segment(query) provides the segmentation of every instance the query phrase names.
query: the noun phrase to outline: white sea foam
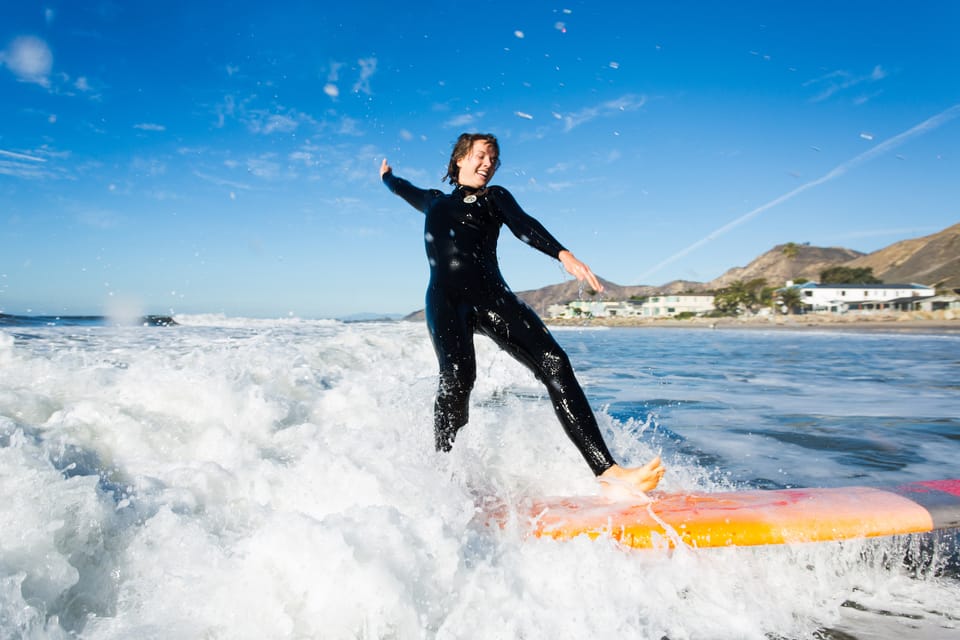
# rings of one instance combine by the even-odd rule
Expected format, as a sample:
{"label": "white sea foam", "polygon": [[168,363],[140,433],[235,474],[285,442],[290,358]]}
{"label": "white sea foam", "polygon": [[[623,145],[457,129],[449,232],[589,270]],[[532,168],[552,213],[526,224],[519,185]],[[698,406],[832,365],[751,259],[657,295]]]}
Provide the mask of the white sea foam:
{"label": "white sea foam", "polygon": [[[44,328],[0,333],[0,542],[0,637],[55,638],[78,632],[85,638],[578,638],[599,636],[694,638],[805,638],[824,626],[921,628],[929,638],[956,632],[957,583],[928,571],[915,578],[901,562],[919,542],[911,539],[769,548],[630,552],[609,541],[525,541],[517,527],[487,527],[477,517],[477,501],[488,495],[509,501],[545,495],[595,493],[600,489],[558,425],[543,391],[530,374],[483,338],[478,338],[479,375],[469,422],[449,456],[432,452],[432,404],[435,385],[435,358],[423,326],[409,323],[349,324],[291,319],[276,321],[187,316],[175,327]],[[723,479],[655,436],[656,417],[619,419],[601,411],[600,423],[620,459],[640,463],[662,448],[670,468],[666,488],[722,488]],[[614,338],[611,331],[564,335],[590,393],[620,401],[630,395],[608,378],[596,341]],[[848,600],[899,615],[880,617],[841,606]],[[646,395],[659,384],[653,375],[637,378]],[[747,452],[761,457],[776,453],[760,443]],[[619,371],[637,370],[625,360]]]}

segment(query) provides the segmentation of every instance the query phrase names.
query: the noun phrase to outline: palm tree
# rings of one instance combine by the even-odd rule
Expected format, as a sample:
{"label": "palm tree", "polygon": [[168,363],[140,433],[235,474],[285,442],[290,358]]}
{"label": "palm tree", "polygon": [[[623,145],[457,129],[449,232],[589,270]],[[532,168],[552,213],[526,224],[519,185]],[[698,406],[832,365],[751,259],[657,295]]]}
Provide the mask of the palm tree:
{"label": "palm tree", "polygon": [[787,314],[791,314],[800,309],[802,302],[802,296],[800,290],[795,287],[789,287],[778,290],[777,299],[780,306],[784,309]]}
{"label": "palm tree", "polygon": [[727,315],[736,315],[743,311],[753,312],[764,301],[764,287],[767,281],[763,278],[756,278],[748,281],[738,280],[732,282],[716,294],[714,303],[717,310]]}

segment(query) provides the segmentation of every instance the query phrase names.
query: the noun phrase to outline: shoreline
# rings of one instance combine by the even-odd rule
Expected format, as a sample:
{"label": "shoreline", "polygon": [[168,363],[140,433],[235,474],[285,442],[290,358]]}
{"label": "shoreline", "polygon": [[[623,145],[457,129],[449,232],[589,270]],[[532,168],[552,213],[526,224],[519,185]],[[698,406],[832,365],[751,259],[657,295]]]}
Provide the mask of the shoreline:
{"label": "shoreline", "polygon": [[559,327],[671,328],[730,330],[791,330],[795,331],[830,330],[869,332],[960,334],[960,314],[948,311],[932,312],[903,312],[895,314],[820,314],[709,318],[699,317],[682,320],[667,318],[609,317],[582,319],[548,318],[543,319],[548,326]]}

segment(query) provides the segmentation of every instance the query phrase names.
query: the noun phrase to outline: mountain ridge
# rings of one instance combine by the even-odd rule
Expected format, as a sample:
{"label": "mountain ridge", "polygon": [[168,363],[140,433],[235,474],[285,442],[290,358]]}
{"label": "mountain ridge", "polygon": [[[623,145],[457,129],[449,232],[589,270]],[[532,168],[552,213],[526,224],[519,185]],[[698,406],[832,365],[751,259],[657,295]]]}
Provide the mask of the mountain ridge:
{"label": "mountain ridge", "polygon": [[[742,267],[733,267],[709,282],[674,281],[661,285],[621,285],[601,279],[605,289],[602,300],[624,300],[634,296],[667,295],[686,292],[697,293],[721,289],[738,280],[766,279],[769,286],[782,286],[789,280],[805,279],[819,281],[820,272],[829,267],[872,268],[875,276],[887,283],[917,283],[949,290],[960,289],[960,222],[934,234],[899,241],[871,253],[865,253],[842,247],[819,247],[789,242],[777,245]],[[520,298],[542,315],[550,305],[590,298],[590,292],[573,279],[562,283],[516,293]]]}
{"label": "mountain ridge", "polygon": [[[948,290],[960,289],[960,222],[934,234],[902,240],[869,254],[842,247],[820,247],[790,242],[777,245],[742,267],[733,267],[708,283],[678,280],[659,285],[621,285],[601,278],[605,290],[598,299],[612,301],[647,296],[710,292],[727,287],[734,281],[764,278],[769,286],[782,286],[789,280],[805,279],[817,282],[821,271],[829,267],[871,268],[875,276],[886,283],[917,283]],[[549,306],[594,298],[597,294],[574,279],[536,289],[516,292],[519,297],[541,315],[546,315]],[[408,315],[405,319],[422,319],[423,310]]]}

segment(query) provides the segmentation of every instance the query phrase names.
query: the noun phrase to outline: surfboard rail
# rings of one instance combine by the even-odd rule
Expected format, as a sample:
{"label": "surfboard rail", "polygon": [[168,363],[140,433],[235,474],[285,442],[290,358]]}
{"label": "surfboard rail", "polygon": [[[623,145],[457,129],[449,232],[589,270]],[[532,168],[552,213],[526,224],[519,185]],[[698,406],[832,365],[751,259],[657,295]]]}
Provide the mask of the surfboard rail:
{"label": "surfboard rail", "polygon": [[[928,532],[941,529],[960,528],[960,478],[915,482],[888,489],[861,486],[718,492],[651,493],[652,502],[609,501],[601,496],[551,498],[531,501],[514,513],[522,519],[526,517],[529,536],[565,540],[580,536],[612,538],[627,546],[641,548],[744,546],[816,542]],[[505,512],[501,509],[491,515],[505,526]]]}

